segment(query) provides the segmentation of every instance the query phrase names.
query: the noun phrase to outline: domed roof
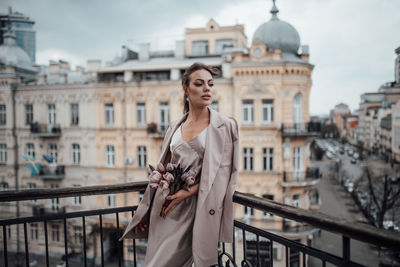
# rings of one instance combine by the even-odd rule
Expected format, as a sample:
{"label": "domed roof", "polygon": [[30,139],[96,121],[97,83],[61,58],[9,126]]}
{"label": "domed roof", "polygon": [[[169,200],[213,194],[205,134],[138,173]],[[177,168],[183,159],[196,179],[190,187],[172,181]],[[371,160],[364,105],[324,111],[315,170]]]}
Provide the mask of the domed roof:
{"label": "domed roof", "polygon": [[267,46],[268,50],[281,49],[283,53],[287,52],[288,53],[297,54],[298,50],[300,46],[300,37],[296,29],[290,24],[284,21],[280,20],[277,16],[278,10],[275,5],[275,1],[273,1],[273,6],[270,12],[272,14],[272,18],[267,22],[259,26],[256,31],[253,37],[253,43],[256,39],[260,40]]}
{"label": "domed roof", "polygon": [[9,65],[17,67],[31,69],[33,64],[30,58],[26,52],[21,48],[15,44],[15,36],[9,32],[4,35],[4,44],[0,46],[0,63],[5,65]]}

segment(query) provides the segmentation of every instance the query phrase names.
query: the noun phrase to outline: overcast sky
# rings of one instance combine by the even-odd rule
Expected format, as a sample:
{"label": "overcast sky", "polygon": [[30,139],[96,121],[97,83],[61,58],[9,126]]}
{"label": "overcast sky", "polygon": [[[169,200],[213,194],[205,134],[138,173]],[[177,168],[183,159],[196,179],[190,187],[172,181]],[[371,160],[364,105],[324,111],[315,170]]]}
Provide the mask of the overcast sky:
{"label": "overcast sky", "polygon": [[[47,0],[3,0],[0,4],[0,13],[8,13],[8,6],[12,6],[14,11],[22,12],[36,22],[35,26],[37,42],[37,64],[47,64],[50,59],[64,59],[75,65],[86,66],[87,59],[100,59],[104,62],[112,59],[119,54],[122,45],[134,46],[138,42],[152,41],[152,50],[171,48],[176,40],[183,39],[184,27],[204,27],[209,19],[213,18],[221,25],[244,24],[246,34],[250,43],[257,27],[270,19],[271,0],[204,0],[200,1],[154,0],[145,1],[133,0],[120,0],[116,1],[102,0],[65,0],[61,1]],[[357,109],[361,93],[375,91],[385,82],[394,80],[394,49],[400,46],[400,0],[276,0],[279,11],[278,17],[290,23],[299,31],[301,43],[310,45],[310,62],[315,65],[311,92],[310,107],[311,114],[327,114],[339,101],[348,104],[352,110]]]}

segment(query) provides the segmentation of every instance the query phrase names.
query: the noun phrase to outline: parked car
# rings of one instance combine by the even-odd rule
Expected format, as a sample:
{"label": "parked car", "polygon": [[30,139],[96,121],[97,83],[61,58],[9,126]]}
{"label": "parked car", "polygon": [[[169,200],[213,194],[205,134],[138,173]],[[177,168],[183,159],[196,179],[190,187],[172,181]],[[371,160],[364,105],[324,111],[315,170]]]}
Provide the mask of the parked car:
{"label": "parked car", "polygon": [[350,160],[351,164],[356,164],[357,162],[358,161],[354,158],[351,158],[351,162]]}
{"label": "parked car", "polygon": [[354,152],[353,156],[354,157],[352,158],[359,159],[359,153],[358,152]]}
{"label": "parked car", "polygon": [[333,155],[330,151],[327,151],[325,154],[325,155],[328,159],[332,159]]}
{"label": "parked car", "polygon": [[383,225],[384,229],[389,230],[396,231],[394,232],[399,232],[399,227],[395,225],[393,221],[389,220],[385,220],[384,222],[383,220]]}
{"label": "parked car", "polygon": [[350,149],[348,151],[348,155],[351,156],[353,155],[354,151]]}

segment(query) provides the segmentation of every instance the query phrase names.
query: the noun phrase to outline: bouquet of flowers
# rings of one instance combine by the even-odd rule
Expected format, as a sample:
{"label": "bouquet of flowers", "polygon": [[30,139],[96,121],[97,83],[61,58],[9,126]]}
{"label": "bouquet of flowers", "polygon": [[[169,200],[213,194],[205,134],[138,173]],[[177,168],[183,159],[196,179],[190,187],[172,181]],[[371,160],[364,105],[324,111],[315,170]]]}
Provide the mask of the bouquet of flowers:
{"label": "bouquet of flowers", "polygon": [[[149,186],[154,189],[160,187],[163,191],[164,198],[177,192],[182,189],[190,191],[190,186],[195,183],[196,172],[192,170],[188,169],[184,171],[180,166],[180,164],[176,164],[168,163],[165,168],[162,163],[158,163],[157,167],[156,169],[149,164],[149,178],[150,182]],[[160,212],[161,217],[166,218],[165,210],[168,206],[172,200],[165,199]]]}

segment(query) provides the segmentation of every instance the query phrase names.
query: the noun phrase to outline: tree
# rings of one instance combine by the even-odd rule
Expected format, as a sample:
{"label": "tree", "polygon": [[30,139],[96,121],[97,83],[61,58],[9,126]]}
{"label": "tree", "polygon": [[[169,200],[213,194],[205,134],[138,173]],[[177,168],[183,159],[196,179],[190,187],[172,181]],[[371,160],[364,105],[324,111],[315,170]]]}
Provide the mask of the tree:
{"label": "tree", "polygon": [[[398,177],[394,184],[387,173],[377,177],[374,177],[376,182],[374,183],[371,170],[367,166],[365,169],[365,173],[367,177],[368,181],[368,186],[370,194],[375,205],[377,210],[377,220],[375,223],[376,227],[383,228],[383,223],[386,212],[393,208],[400,195],[400,185]],[[382,191],[378,193],[379,189]]]}

